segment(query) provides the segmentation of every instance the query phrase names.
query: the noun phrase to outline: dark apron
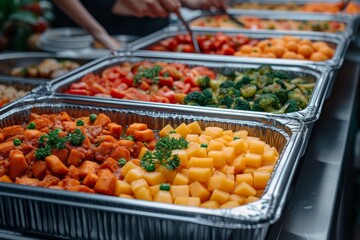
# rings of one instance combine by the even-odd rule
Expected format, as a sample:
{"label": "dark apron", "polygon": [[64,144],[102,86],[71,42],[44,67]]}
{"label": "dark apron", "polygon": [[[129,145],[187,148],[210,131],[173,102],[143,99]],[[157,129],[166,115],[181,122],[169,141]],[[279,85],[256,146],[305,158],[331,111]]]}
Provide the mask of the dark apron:
{"label": "dark apron", "polygon": [[[162,28],[168,25],[170,19],[166,18],[155,18],[145,17],[141,18],[120,16],[112,14],[111,10],[115,0],[82,0],[81,2],[99,23],[107,30],[110,35],[132,35],[143,36],[149,34]],[[75,23],[65,14],[58,8],[54,6],[55,19],[54,26],[57,27],[74,27],[79,25]]]}

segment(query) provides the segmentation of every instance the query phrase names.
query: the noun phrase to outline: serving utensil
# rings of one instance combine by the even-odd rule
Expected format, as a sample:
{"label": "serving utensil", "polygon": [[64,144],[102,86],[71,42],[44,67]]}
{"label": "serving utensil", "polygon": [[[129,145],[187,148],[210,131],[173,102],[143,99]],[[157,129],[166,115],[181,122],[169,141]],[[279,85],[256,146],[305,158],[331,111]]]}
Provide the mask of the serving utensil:
{"label": "serving utensil", "polygon": [[202,53],[202,52],[199,46],[198,42],[194,33],[191,29],[189,25],[186,20],[185,20],[179,10],[174,13],[176,14],[178,18],[185,27],[191,38],[192,42],[194,46],[195,51],[198,53]]}

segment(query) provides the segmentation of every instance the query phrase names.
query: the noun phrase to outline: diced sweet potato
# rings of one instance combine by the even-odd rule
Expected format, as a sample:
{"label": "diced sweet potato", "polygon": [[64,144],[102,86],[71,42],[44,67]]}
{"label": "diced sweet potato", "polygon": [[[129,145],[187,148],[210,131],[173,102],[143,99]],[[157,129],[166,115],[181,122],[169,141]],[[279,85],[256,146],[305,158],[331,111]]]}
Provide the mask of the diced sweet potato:
{"label": "diced sweet potato", "polygon": [[36,139],[36,140],[42,135],[44,134],[40,131],[35,129],[28,129],[24,131],[24,140],[30,141],[28,140]]}
{"label": "diced sweet potato", "polygon": [[0,182],[5,182],[12,183],[13,182],[10,178],[10,177],[6,175],[2,175],[4,176],[0,177]]}
{"label": "diced sweet potato", "polygon": [[42,181],[41,180],[41,185],[44,187],[48,187],[57,185],[60,180],[60,179],[54,176],[50,175],[46,175]]}
{"label": "diced sweet potato", "polygon": [[70,154],[68,155],[67,162],[68,165],[75,165],[73,166],[78,167],[81,163],[82,159],[85,157],[84,153],[75,148],[73,148],[70,150]]}
{"label": "diced sweet potato", "polygon": [[122,126],[118,124],[114,123],[110,123],[108,124],[107,125],[107,126],[112,136],[113,136],[118,139],[118,137],[119,139],[122,133]]}
{"label": "diced sweet potato", "polygon": [[13,125],[15,126],[11,126],[3,128],[3,133],[5,137],[5,139],[9,137],[21,134],[24,130],[23,129],[20,125]]}
{"label": "diced sweet potato", "polygon": [[87,174],[83,181],[83,184],[90,188],[93,188],[95,186],[96,182],[98,179],[99,178],[97,174],[93,173],[89,173],[88,176]]}
{"label": "diced sweet potato", "polygon": [[15,148],[15,144],[14,146],[13,141],[7,141],[0,144],[0,155],[3,156],[7,156],[11,150],[13,150]]}
{"label": "diced sweet potato", "polygon": [[109,156],[114,159],[117,160],[121,158],[123,158],[128,161],[130,160],[130,154],[129,150],[124,147],[120,146],[117,147],[111,152]]}
{"label": "diced sweet potato", "polygon": [[35,178],[23,177],[19,178],[16,178],[15,183],[18,184],[26,185],[31,186],[40,186],[41,184],[40,180]]}
{"label": "diced sweet potato", "polygon": [[40,130],[46,128],[51,128],[54,124],[50,119],[42,117],[43,118],[34,119],[33,122],[35,123],[36,129]]}
{"label": "diced sweet potato", "polygon": [[106,168],[110,170],[110,171],[114,173],[115,172],[119,169],[119,165],[117,161],[114,159],[110,157],[108,158],[100,165],[99,169],[102,169]]}
{"label": "diced sweet potato", "polygon": [[93,125],[98,126],[104,127],[105,126],[112,121],[111,120],[109,117],[102,113],[101,113],[99,114],[98,114],[96,119],[93,124]]}
{"label": "diced sweet potato", "polygon": [[89,161],[85,161],[80,165],[79,170],[80,170],[79,174],[80,178],[83,178],[90,173],[94,173],[99,167],[99,166],[100,165],[95,162]]}
{"label": "diced sweet potato", "polygon": [[15,177],[20,177],[27,169],[28,168],[28,164],[26,161],[25,157],[21,151],[17,150],[12,150],[11,152],[10,150],[9,159],[10,164],[9,167],[9,177],[13,179],[17,178]]}
{"label": "diced sweet potato", "polygon": [[35,177],[39,179],[43,179],[46,174],[47,170],[47,166],[45,161],[35,161],[32,166],[32,169]]}
{"label": "diced sweet potato", "polygon": [[94,193],[96,192],[92,189],[91,189],[84,185],[81,185],[77,186],[72,186],[68,188],[67,189],[67,190],[77,192],[93,193]]}
{"label": "diced sweet potato", "polygon": [[134,123],[130,125],[129,126],[126,131],[126,134],[129,135],[133,136],[134,135],[134,131],[139,130],[137,131],[146,130],[148,128],[146,124],[142,123]]}
{"label": "diced sweet potato", "polygon": [[47,166],[48,169],[54,173],[59,175],[63,175],[67,174],[69,170],[68,169],[64,163],[56,156],[54,155],[49,155],[51,156],[47,156],[45,159]]}
{"label": "diced sweet potato", "polygon": [[99,193],[107,195],[113,195],[114,193],[116,182],[117,179],[116,178],[111,172],[109,169],[100,169],[96,172],[99,177],[94,187],[94,191],[97,193]]}
{"label": "diced sweet potato", "polygon": [[68,149],[52,149],[52,154],[58,157],[62,162],[66,163],[67,159],[68,159],[69,151]]}
{"label": "diced sweet potato", "polygon": [[69,168],[69,170],[66,176],[65,177],[73,178],[74,179],[78,180],[80,179],[79,174],[80,172],[78,168],[72,165]]}
{"label": "diced sweet potato", "polygon": [[155,136],[153,130],[149,129],[144,129],[146,130],[135,130],[133,133],[134,138],[136,141],[147,142],[153,140]]}

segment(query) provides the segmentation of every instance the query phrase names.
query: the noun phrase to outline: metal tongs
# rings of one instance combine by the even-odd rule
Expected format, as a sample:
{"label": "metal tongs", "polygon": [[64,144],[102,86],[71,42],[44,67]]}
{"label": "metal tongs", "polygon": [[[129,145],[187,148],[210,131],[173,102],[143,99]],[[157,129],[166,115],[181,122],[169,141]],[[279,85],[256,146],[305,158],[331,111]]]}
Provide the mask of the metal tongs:
{"label": "metal tongs", "polygon": [[231,20],[243,28],[245,28],[245,27],[244,23],[243,23],[235,17],[235,16],[228,12],[228,10],[224,7],[220,9],[221,13],[225,15]]}
{"label": "metal tongs", "polygon": [[184,25],[190,36],[193,44],[194,46],[195,51],[198,53],[202,53],[202,52],[199,46],[196,36],[192,30],[191,29],[189,25],[183,17],[179,10],[175,12],[175,13],[180,21],[181,21],[183,25]]}
{"label": "metal tongs", "polygon": [[340,12],[343,12],[346,8],[350,2],[352,0],[344,0],[346,1],[342,0],[343,6],[340,8]]}

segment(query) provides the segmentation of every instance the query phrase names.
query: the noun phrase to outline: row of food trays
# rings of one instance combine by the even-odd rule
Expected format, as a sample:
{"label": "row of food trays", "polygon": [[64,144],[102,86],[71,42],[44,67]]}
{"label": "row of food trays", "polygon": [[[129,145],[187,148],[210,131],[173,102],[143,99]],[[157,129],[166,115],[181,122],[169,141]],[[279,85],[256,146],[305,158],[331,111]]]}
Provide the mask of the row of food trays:
{"label": "row of food trays", "polygon": [[[0,59],[2,79],[0,89],[2,107],[0,111],[0,184],[4,192],[17,190],[15,196],[21,203],[18,207],[26,207],[25,196],[32,192],[52,201],[54,209],[65,199],[61,196],[74,197],[83,208],[92,199],[96,210],[110,208],[103,213],[116,219],[117,213],[111,207],[122,206],[134,218],[147,217],[149,213],[164,215],[159,221],[174,221],[182,212],[185,228],[191,228],[194,224],[201,225],[207,231],[214,231],[214,239],[224,233],[253,239],[265,237],[268,226],[278,218],[295,168],[305,150],[313,124],[319,117],[324,102],[331,94],[331,87],[352,38],[357,19],[346,15],[326,16],[324,21],[293,17],[293,23],[277,25],[275,17],[265,20],[269,15],[259,12],[250,18],[238,12],[248,29],[235,29],[226,18],[215,13],[190,19],[203,54],[195,54],[190,38],[180,26],[172,26],[134,42],[127,49],[93,61],[89,59],[65,59],[50,55],[7,54]],[[44,232],[72,238],[72,226],[68,225],[69,231],[57,232],[56,228]],[[26,230],[38,231],[41,221],[36,225],[21,226]],[[17,96],[8,88],[16,86],[19,91],[28,91]],[[296,26],[293,32],[286,28],[278,30],[277,26]],[[56,226],[60,222],[48,216],[47,220]],[[97,237],[103,236],[101,231],[94,231]],[[146,210],[137,212],[137,208],[145,206]],[[112,234],[126,234],[113,229]],[[12,211],[15,220],[19,211]],[[222,222],[224,229],[219,228],[218,221]],[[75,237],[84,238],[88,235],[80,234]],[[56,190],[67,190],[58,195]],[[299,30],[299,20],[304,26]],[[267,30],[257,30],[266,25]],[[274,27],[268,28],[269,20]]]}

